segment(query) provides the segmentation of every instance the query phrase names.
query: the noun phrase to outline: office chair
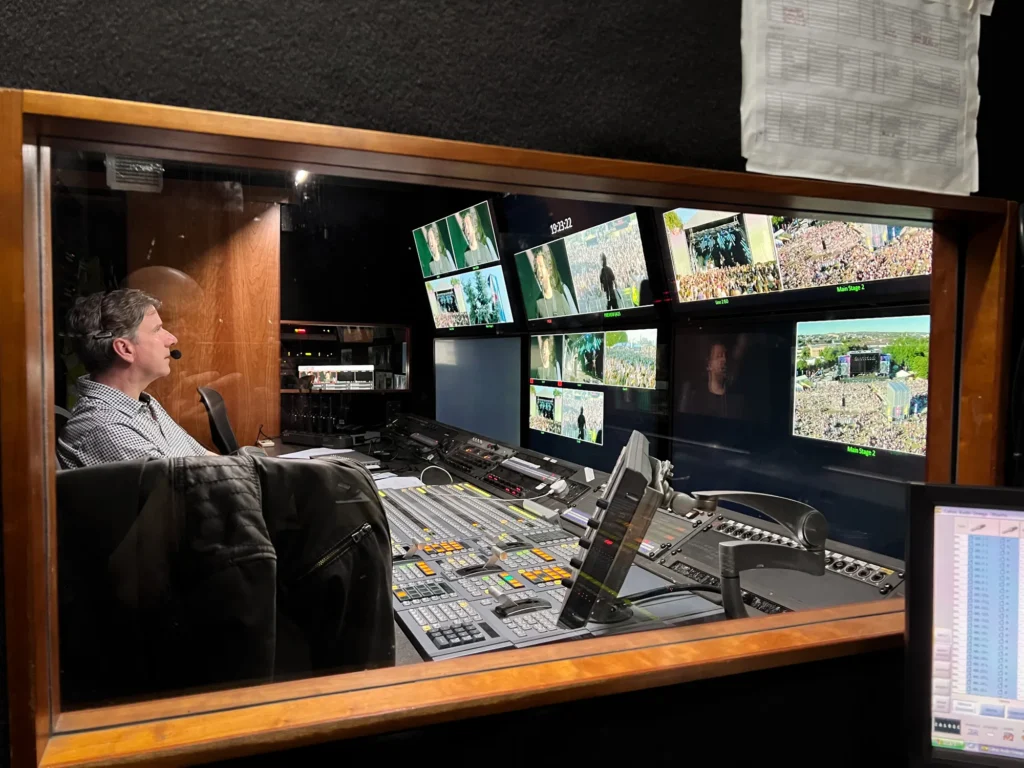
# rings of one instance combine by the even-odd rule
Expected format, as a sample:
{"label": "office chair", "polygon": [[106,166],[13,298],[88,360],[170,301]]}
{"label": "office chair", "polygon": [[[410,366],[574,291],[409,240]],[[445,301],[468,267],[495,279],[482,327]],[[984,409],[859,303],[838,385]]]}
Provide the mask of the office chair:
{"label": "office chair", "polygon": [[222,397],[216,390],[208,387],[199,387],[198,390],[201,400],[207,411],[208,415],[212,439],[219,452],[223,455],[229,455],[238,451],[239,445],[235,436],[229,420],[226,407]]}
{"label": "office chair", "polygon": [[59,406],[55,406],[55,431],[57,436],[60,436],[66,424],[71,417],[71,412],[66,409]]}

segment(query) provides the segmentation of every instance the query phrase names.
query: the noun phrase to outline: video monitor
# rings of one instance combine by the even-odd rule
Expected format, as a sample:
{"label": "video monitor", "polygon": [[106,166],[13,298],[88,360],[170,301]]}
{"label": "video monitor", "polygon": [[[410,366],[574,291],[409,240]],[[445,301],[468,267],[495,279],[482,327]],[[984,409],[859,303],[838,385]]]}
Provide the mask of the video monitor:
{"label": "video monitor", "polygon": [[530,386],[529,421],[530,429],[558,435],[562,434],[562,390],[556,387],[542,386]]}
{"label": "video monitor", "polygon": [[413,230],[413,236],[416,250],[419,260],[422,274],[424,278],[435,277],[465,268],[464,252],[456,252],[453,248],[447,217]]}
{"label": "video monitor", "polygon": [[529,391],[529,429],[563,437],[585,443],[603,445],[604,435],[604,392],[537,385],[531,385]]}
{"label": "video monitor", "polygon": [[605,333],[604,354],[604,383],[609,386],[628,388],[655,389],[657,374],[657,329],[643,329],[641,330],[611,331]]}
{"label": "video monitor", "polygon": [[563,336],[563,381],[581,384],[602,384],[604,376],[604,333],[578,333]]}
{"label": "video monitor", "polygon": [[582,442],[603,445],[604,439],[604,393],[595,391],[567,389],[563,391],[562,404],[562,436]]}
{"label": "video monitor", "polygon": [[641,329],[590,333],[538,335],[531,337],[530,360],[530,379],[534,380],[643,389],[655,389],[657,379],[657,329]]}
{"label": "video monitor", "polygon": [[916,485],[909,488],[910,544],[907,566],[914,578],[907,581],[907,625],[909,684],[906,694],[912,759],[907,764],[954,766],[1024,766],[1024,578],[1022,535],[1024,528],[1024,493],[1017,489]]}
{"label": "video monitor", "polygon": [[635,212],[626,215],[516,254],[516,267],[522,288],[528,320],[564,317],[591,313],[616,312],[653,304],[638,220]]}
{"label": "video monitor", "polygon": [[932,229],[899,225],[784,217],[755,214],[678,208],[662,214],[678,299],[682,303],[710,301],[723,305],[738,297],[833,286],[841,293],[857,294],[865,289],[865,283],[931,274]]}
{"label": "video monitor", "polygon": [[373,388],[374,365],[319,365],[303,366],[299,365],[298,370],[300,378],[309,378],[309,389],[326,391],[339,390]]}
{"label": "video monitor", "polygon": [[531,336],[530,359],[530,379],[554,382],[563,382],[562,365],[563,335],[558,334]]}
{"label": "video monitor", "polygon": [[484,325],[488,326],[513,322],[513,316],[503,275],[500,265],[430,280],[425,283],[431,310],[436,328],[451,328]]}
{"label": "video monitor", "polygon": [[465,267],[482,266],[499,260],[495,229],[488,202],[484,201],[447,217],[447,223],[451,244],[458,263]]}
{"label": "video monitor", "polygon": [[925,456],[927,427],[930,316],[926,315],[840,320],[797,323],[794,387],[793,436],[845,444],[848,452],[872,457],[880,450]]}

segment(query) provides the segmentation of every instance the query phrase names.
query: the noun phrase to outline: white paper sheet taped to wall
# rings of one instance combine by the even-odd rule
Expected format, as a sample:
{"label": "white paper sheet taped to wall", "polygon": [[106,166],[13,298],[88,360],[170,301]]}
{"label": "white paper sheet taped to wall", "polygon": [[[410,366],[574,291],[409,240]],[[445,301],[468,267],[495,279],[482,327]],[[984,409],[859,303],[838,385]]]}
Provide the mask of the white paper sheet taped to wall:
{"label": "white paper sheet taped to wall", "polygon": [[979,9],[964,10],[958,2],[927,2],[923,0],[744,0],[742,21],[743,89],[741,104],[742,149],[749,171],[965,194],[978,189],[977,152]]}

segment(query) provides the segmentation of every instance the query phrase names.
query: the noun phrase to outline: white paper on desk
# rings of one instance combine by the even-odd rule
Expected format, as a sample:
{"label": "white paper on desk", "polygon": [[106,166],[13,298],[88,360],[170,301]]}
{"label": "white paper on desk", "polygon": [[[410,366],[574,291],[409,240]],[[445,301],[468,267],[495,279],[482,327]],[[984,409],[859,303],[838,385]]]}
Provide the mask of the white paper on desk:
{"label": "white paper on desk", "polygon": [[979,10],[965,11],[957,4],[901,0],[744,0],[742,21],[743,87],[741,102],[742,149],[749,171],[964,194],[978,189],[977,143]]}
{"label": "white paper on desk", "polygon": [[277,458],[290,459],[310,459],[323,456],[342,454],[353,452],[353,449],[312,448],[282,455]]}
{"label": "white paper on desk", "polygon": [[414,476],[402,477],[404,476],[395,476],[376,481],[377,488],[383,490],[409,488],[412,487],[420,487],[425,484]]}
{"label": "white paper on desk", "polygon": [[395,473],[385,471],[381,472],[377,472],[371,473],[371,477],[376,481],[378,481],[396,477]]}

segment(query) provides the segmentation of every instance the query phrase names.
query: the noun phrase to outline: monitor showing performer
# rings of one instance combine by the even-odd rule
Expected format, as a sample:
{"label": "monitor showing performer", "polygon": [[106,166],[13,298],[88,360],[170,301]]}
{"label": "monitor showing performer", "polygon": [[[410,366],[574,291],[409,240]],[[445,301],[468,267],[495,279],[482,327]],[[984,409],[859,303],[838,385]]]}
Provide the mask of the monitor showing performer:
{"label": "monitor showing performer", "polygon": [[915,316],[839,320],[797,323],[793,427],[794,436],[846,444],[849,451],[872,457],[877,449],[925,456],[927,426],[930,318],[927,314]]}
{"label": "monitor showing performer", "polygon": [[450,328],[480,325],[490,325],[514,322],[503,274],[500,265],[445,277],[425,282],[436,328]]}
{"label": "monitor showing performer", "polygon": [[715,300],[809,288],[853,284],[931,274],[932,229],[898,225],[862,223],[680,208],[662,214],[673,268],[677,296],[680,302]]}
{"label": "monitor showing performer", "polygon": [[562,382],[562,359],[563,335],[542,335],[531,337],[530,368],[530,378],[540,380],[555,382]]}
{"label": "monitor showing performer", "polygon": [[639,226],[636,214],[632,213],[516,254],[516,266],[523,290],[528,318],[532,320],[610,311],[619,311],[653,304]]}
{"label": "monitor showing performer", "polygon": [[466,266],[463,254],[454,252],[448,224],[448,219],[444,218],[419,228],[413,231],[414,241],[423,277],[434,277],[461,269]]}
{"label": "monitor showing performer", "polygon": [[540,335],[531,338],[530,378],[537,380],[642,389],[655,389],[657,377],[657,329],[640,329],[591,333]]}
{"label": "monitor showing performer", "polygon": [[461,255],[461,263],[466,267],[473,267],[495,262],[499,259],[496,242],[495,230],[488,202],[484,201],[446,218],[454,254]]}

